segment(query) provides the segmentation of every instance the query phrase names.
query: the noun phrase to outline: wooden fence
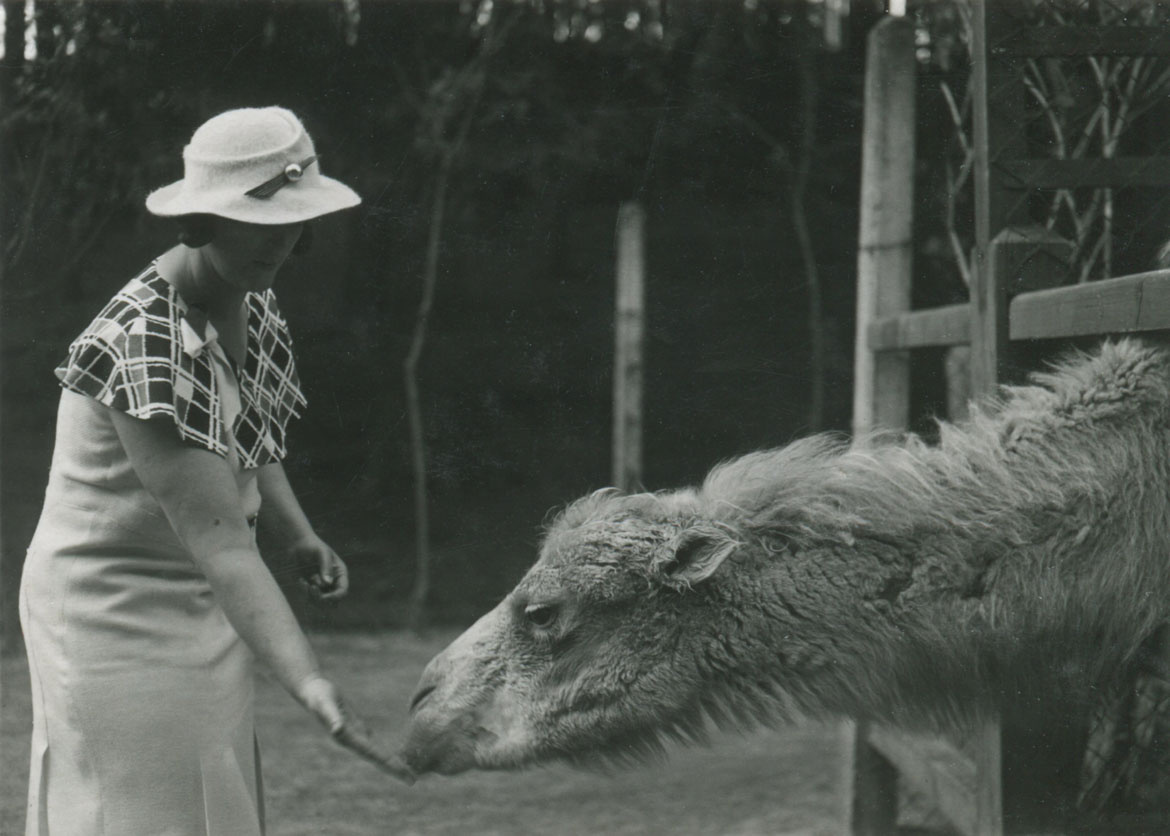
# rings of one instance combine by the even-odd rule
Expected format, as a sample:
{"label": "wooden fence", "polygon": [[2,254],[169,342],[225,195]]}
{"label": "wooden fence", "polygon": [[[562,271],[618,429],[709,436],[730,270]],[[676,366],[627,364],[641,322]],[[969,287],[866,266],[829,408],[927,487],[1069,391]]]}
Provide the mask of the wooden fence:
{"label": "wooden fence", "polygon": [[[911,217],[914,152],[906,124],[913,125],[915,86],[914,30],[910,21],[889,18],[871,32],[867,68],[866,113],[859,259],[854,431],[861,433],[878,426],[901,431],[909,424],[911,351],[934,346],[969,353],[969,362],[947,364],[968,378],[950,381],[948,387],[975,398],[992,392],[1009,365],[1013,342],[1170,330],[1170,269],[1062,287],[1072,244],[1028,222],[1028,190],[1096,186],[1170,186],[1170,160],[1163,158],[1095,160],[1028,159],[1022,135],[1020,61],[1026,57],[1107,54],[1170,55],[1170,35],[1141,27],[1021,27],[1007,25],[1001,4],[972,3],[973,34],[976,236],[970,302],[928,310],[911,310]],[[911,783],[960,833],[994,836],[1004,833],[1000,724],[992,721],[967,733],[960,745],[860,722],[849,727],[846,809],[854,834],[896,833],[899,782]]]}

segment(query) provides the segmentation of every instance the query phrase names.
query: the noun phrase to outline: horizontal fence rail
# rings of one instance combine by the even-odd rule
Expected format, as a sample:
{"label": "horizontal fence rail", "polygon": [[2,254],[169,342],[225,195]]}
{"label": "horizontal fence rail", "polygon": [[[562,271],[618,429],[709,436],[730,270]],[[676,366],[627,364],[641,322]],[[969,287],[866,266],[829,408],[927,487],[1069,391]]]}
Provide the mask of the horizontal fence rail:
{"label": "horizontal fence rail", "polygon": [[1011,339],[1038,339],[1149,331],[1170,329],[1170,270],[1156,271],[1021,294],[1012,301],[1009,315]]}
{"label": "horizontal fence rail", "polygon": [[970,343],[970,305],[966,303],[952,305],[903,313],[875,320],[869,324],[867,336],[869,349],[876,351],[884,351],[926,347],[964,345]]}
{"label": "horizontal fence rail", "polygon": [[[1083,336],[1170,330],[1170,270],[1161,270],[1080,284],[1020,293],[1011,302],[1009,312],[1009,335],[1012,340],[1069,338]],[[970,342],[970,304],[959,304],[898,314],[873,320],[866,329],[869,349],[876,351],[893,351],[925,347],[964,345]]]}

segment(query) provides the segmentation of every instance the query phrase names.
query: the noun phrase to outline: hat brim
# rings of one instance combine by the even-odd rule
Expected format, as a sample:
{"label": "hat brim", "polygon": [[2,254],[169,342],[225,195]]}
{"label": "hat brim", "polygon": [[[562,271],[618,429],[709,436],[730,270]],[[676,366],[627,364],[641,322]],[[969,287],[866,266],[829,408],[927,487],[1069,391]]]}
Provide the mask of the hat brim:
{"label": "hat brim", "polygon": [[195,193],[185,189],[186,181],[180,180],[151,192],[146,199],[146,207],[152,214],[162,217],[176,217],[194,214],[209,214],[242,222],[266,225],[299,223],[359,205],[362,199],[349,187],[334,179],[321,175],[311,181],[305,180],[281,189],[268,198],[250,197],[235,190],[202,191]]}

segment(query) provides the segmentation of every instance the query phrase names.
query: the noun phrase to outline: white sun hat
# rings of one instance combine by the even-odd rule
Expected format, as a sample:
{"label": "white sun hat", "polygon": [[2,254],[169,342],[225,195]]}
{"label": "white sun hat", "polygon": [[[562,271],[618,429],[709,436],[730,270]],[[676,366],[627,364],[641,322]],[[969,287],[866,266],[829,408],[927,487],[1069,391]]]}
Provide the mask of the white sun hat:
{"label": "white sun hat", "polygon": [[297,117],[289,110],[277,107],[232,109],[213,117],[198,128],[183,151],[184,178],[152,192],[146,199],[146,208],[162,218],[204,213],[255,224],[280,224],[297,223],[360,204],[361,199],[353,190],[338,181],[322,175],[312,140]]}

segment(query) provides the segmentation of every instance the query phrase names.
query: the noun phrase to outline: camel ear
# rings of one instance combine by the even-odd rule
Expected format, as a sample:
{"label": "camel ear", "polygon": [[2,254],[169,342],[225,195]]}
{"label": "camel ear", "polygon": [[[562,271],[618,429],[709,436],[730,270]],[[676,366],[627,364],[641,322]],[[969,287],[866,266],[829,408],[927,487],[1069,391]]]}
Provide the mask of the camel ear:
{"label": "camel ear", "polygon": [[704,525],[689,527],[683,530],[668,547],[667,553],[654,567],[662,580],[674,588],[684,588],[703,582],[715,572],[740,543],[726,530],[716,526]]}

